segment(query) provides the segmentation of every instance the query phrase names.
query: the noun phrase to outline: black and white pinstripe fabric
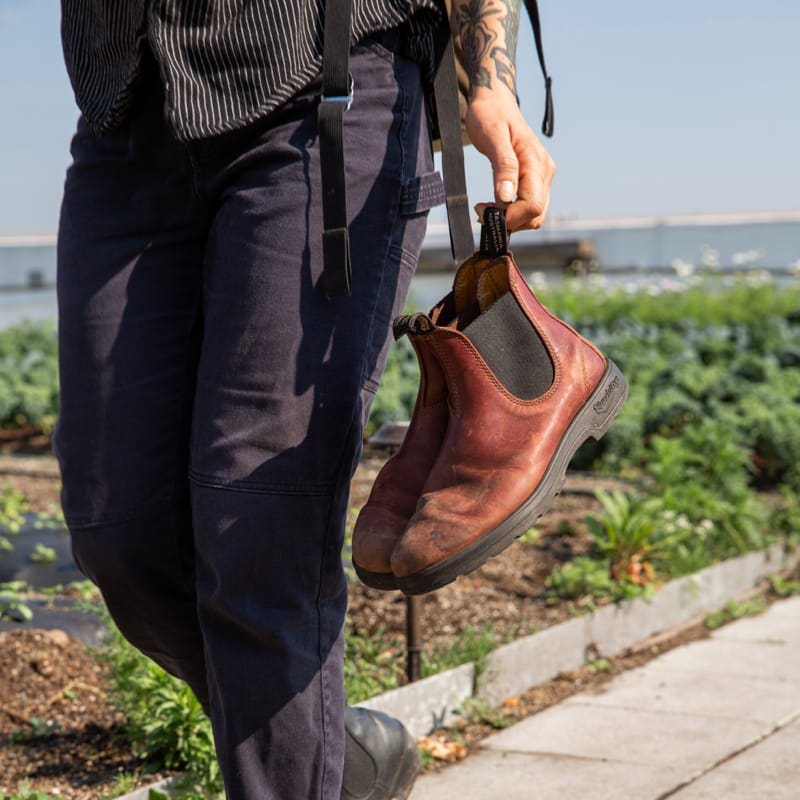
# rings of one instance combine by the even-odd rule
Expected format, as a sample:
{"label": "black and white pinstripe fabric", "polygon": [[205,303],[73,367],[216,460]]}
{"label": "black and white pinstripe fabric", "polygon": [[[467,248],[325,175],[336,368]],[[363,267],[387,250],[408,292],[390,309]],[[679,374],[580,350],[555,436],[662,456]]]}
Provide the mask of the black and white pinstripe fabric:
{"label": "black and white pinstripe fabric", "polygon": [[[98,132],[112,128],[125,117],[138,74],[142,50],[147,42],[159,64],[166,93],[168,118],[179,140],[202,138],[233,129],[271,112],[320,73],[324,0],[62,0],[62,36],[66,63],[78,105],[90,126]],[[431,34],[438,16],[439,0],[353,0],[353,42],[377,31],[388,30],[408,22],[406,45],[408,55],[424,64],[431,62],[432,46]]]}

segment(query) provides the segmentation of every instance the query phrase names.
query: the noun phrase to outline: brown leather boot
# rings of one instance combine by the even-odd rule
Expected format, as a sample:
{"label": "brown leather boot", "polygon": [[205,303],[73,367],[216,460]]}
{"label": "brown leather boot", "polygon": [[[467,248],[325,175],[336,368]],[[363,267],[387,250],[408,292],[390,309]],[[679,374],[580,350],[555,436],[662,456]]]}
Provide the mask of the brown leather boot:
{"label": "brown leather boot", "polygon": [[384,590],[397,589],[397,584],[390,563],[392,553],[415,510],[424,485],[438,454],[448,423],[448,413],[445,378],[428,338],[414,332],[411,321],[419,318],[431,326],[449,323],[477,301],[477,286],[479,273],[494,260],[486,255],[476,254],[459,268],[454,281],[453,291],[432,310],[429,317],[423,314],[400,318],[394,323],[397,336],[407,332],[418,358],[420,369],[420,384],[409,428],[398,452],[388,460],[377,476],[367,502],[360,512],[353,532],[352,561],[358,577],[369,587]]}
{"label": "brown leather boot", "polygon": [[462,314],[452,326],[435,325],[417,315],[410,329],[427,341],[445,375],[449,410],[449,425],[412,518],[392,554],[391,569],[401,590],[409,595],[432,591],[473,570],[506,547],[536,522],[562,487],[568,463],[583,441],[602,437],[621,408],[627,395],[627,384],[620,371],[591,344],[542,306],[522,277],[510,253],[498,259],[479,275],[475,314]]}

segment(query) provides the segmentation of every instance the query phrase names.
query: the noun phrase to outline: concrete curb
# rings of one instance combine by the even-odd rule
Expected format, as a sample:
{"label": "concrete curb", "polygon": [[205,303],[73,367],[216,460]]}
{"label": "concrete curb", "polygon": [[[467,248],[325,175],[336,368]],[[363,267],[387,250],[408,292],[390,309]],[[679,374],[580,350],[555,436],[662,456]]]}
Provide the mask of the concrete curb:
{"label": "concrete curb", "polygon": [[486,668],[474,687],[469,684],[469,668],[474,673],[475,664],[465,665],[379,696],[359,705],[383,711],[401,720],[414,736],[425,735],[439,725],[457,717],[456,710],[474,694],[491,705],[499,705],[505,699],[551,679],[561,671],[578,668],[597,655],[612,656],[639,642],[701,614],[716,610],[728,600],[744,593],[765,577],[800,563],[800,553],[786,555],[782,545],[777,545],[720,563],[666,584],[649,599],[639,598],[603,607],[594,612],[551,627],[498,648],[489,655]]}
{"label": "concrete curb", "polygon": [[419,736],[432,730],[453,723],[458,717],[457,709],[473,695],[475,684],[475,664],[469,663],[390,691],[358,704],[363,707],[384,712],[401,720],[414,736]]}
{"label": "concrete curb", "polygon": [[[476,664],[466,664],[372,698],[357,705],[387,713],[402,721],[416,738],[459,718],[458,710],[466,700],[476,696],[490,705],[499,705],[505,699],[551,679],[560,672],[581,667],[591,658],[615,655],[637,643],[699,615],[717,610],[729,600],[745,593],[769,575],[795,567],[800,561],[800,551],[788,555],[781,544],[729,560],[665,584],[649,599],[638,598],[603,607],[594,612],[551,627],[498,648],[489,655],[486,668],[476,682]],[[117,799],[122,800],[148,800],[149,789],[167,790],[170,778]]]}
{"label": "concrete curb", "polygon": [[169,788],[176,779],[175,777],[169,777],[152,784],[139,788],[130,793],[120,796],[115,800],[150,800],[150,791],[159,791],[169,795]]}

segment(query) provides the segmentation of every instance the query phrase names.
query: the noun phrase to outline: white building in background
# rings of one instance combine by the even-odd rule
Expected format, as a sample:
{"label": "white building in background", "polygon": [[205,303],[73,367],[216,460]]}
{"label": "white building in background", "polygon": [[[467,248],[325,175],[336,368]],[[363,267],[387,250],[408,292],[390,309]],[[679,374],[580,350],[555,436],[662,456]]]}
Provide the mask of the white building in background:
{"label": "white building in background", "polygon": [[[591,261],[601,271],[669,271],[676,265],[711,266],[710,259],[722,269],[762,268],[795,274],[800,263],[800,210],[795,211],[651,216],[643,217],[580,219],[549,219],[542,230],[515,234],[511,244],[522,268],[562,270],[572,260]],[[56,235],[0,237],[0,292],[54,288],[56,267]],[[433,221],[429,225],[420,266],[420,272],[452,271],[449,253],[449,234],[445,223]],[[479,231],[475,225],[476,242]]]}
{"label": "white building in background", "polygon": [[52,288],[55,284],[56,270],[56,235],[43,236],[28,236],[0,237],[0,291]]}

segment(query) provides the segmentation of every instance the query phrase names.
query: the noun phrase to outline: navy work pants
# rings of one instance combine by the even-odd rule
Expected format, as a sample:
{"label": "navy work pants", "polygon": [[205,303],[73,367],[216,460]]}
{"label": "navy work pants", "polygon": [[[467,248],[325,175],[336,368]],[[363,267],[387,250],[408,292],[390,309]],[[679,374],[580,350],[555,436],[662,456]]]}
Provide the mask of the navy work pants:
{"label": "navy work pants", "polygon": [[355,101],[346,116],[346,154],[353,277],[353,296],[326,300],[322,283],[321,191],[316,123],[319,83],[314,83],[275,113],[242,129],[186,145],[175,142],[164,122],[163,93],[154,64],[145,70],[128,123],[97,138],[80,122],[67,175],[58,242],[58,280],[61,407],[55,442],[63,476],[63,505],[77,563],[98,585],[119,628],[134,645],[189,683],[210,714],[229,800],[333,800],[339,797],[344,747],[342,657],[346,588],[340,556],[349,484],[359,453],[363,425],[385,358],[390,320],[401,308],[421,246],[428,207],[441,200],[438,176],[434,174],[419,66],[370,39],[352,50]]}

